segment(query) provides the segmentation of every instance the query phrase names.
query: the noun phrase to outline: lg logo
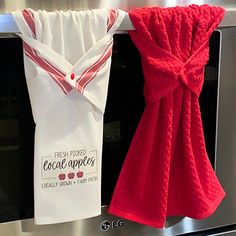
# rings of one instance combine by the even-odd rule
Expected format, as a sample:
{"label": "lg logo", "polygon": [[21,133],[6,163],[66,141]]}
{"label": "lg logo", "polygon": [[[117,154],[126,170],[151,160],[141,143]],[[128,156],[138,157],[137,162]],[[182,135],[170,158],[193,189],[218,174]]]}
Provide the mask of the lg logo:
{"label": "lg logo", "polygon": [[101,222],[100,227],[102,231],[106,232],[107,231],[111,228],[111,223],[107,220],[105,220]]}
{"label": "lg logo", "polygon": [[111,221],[106,220],[102,221],[100,225],[100,229],[104,232],[108,231],[110,229],[114,229],[122,227],[124,224],[123,220]]}

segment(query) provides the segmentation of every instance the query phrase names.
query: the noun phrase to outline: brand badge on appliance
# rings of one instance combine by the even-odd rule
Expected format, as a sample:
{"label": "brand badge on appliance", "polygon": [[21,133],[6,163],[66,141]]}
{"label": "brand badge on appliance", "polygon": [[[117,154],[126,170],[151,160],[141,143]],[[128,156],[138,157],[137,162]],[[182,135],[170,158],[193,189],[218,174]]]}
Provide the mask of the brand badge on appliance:
{"label": "brand badge on appliance", "polygon": [[104,232],[108,231],[110,229],[114,229],[123,227],[124,223],[124,221],[120,219],[116,221],[103,220],[100,224],[100,229]]}

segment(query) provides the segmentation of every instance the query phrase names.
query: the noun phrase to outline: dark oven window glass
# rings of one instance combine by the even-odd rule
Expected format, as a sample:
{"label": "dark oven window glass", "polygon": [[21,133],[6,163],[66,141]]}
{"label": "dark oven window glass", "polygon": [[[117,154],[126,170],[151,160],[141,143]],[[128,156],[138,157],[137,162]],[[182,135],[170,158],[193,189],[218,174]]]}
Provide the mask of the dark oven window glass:
{"label": "dark oven window glass", "polygon": [[207,65],[205,69],[205,79],[203,88],[199,99],[202,117],[204,133],[207,152],[210,160],[213,167],[215,167],[215,155],[216,133],[216,123],[217,107],[218,85],[218,72],[219,62],[220,40],[220,32],[216,31],[212,35],[210,41],[209,60]]}
{"label": "dark oven window glass", "polygon": [[0,62],[1,66],[0,75],[1,86],[0,87],[0,221],[2,222],[14,220],[31,217],[33,216],[33,160],[34,126],[27,88],[24,73],[22,47],[21,39],[13,38],[11,39],[0,39],[0,49],[1,53]]}
{"label": "dark oven window glass", "polygon": [[[1,83],[0,90],[0,195],[0,222],[3,222],[33,217],[33,162],[34,140],[34,123],[24,73],[21,39],[15,38],[11,39],[0,39],[1,61],[0,79]],[[126,33],[121,35],[115,35],[109,86],[107,102],[104,120],[103,157],[102,172],[102,204],[105,205],[109,204],[115,185],[127,151],[145,106],[143,94],[143,77],[139,53]],[[212,164],[214,164],[215,142],[216,111],[217,97],[217,81],[219,54],[219,33],[215,32],[211,38],[210,47],[210,59],[206,69],[204,86],[200,98],[200,102],[207,149]]]}

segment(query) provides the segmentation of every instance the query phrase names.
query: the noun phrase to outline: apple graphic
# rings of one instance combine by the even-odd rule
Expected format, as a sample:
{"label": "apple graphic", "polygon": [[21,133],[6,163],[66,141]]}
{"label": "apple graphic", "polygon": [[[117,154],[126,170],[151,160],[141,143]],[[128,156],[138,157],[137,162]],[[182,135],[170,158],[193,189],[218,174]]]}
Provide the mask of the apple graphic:
{"label": "apple graphic", "polygon": [[78,178],[82,178],[84,174],[83,171],[78,171],[76,175],[77,175]]}
{"label": "apple graphic", "polygon": [[67,175],[69,179],[73,179],[75,176],[76,175],[72,172],[71,172]]}
{"label": "apple graphic", "polygon": [[66,175],[62,173],[58,175],[59,180],[65,180],[66,176]]}

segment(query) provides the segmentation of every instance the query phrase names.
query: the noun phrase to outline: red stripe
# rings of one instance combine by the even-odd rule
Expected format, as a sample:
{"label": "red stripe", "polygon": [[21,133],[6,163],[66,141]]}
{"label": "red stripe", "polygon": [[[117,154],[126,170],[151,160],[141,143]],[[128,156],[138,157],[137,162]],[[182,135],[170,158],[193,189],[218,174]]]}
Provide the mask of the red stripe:
{"label": "red stripe", "polygon": [[[60,83],[58,80],[57,76],[54,75],[49,72],[47,73],[51,76],[49,77],[52,77],[55,81],[61,88],[66,95],[68,92]],[[28,54],[28,52],[25,52],[26,55],[33,61],[37,64],[38,64],[36,60],[35,62],[34,56],[33,58],[32,55]]]}
{"label": "red stripe", "polygon": [[24,42],[24,48],[27,52],[31,53],[41,61],[40,65],[42,65],[42,68],[49,71],[49,72],[54,74],[58,76],[65,76],[66,74],[61,72],[61,71],[56,68],[50,63],[46,60],[38,56],[35,50],[28,45],[28,44]]}
{"label": "red stripe", "polygon": [[[22,13],[24,13],[28,16],[29,16],[26,21],[28,24],[33,33],[35,34],[35,25],[34,20],[32,14],[33,14],[30,10],[26,9],[22,11],[24,12]],[[50,71],[50,72],[58,75],[59,76],[65,76],[65,74],[64,74],[56,68],[46,60],[39,57],[43,62],[43,64],[48,64],[49,68],[50,66],[52,70],[53,70],[55,71]],[[24,43],[24,48],[30,52],[32,51],[34,55],[38,57],[37,54],[36,50],[35,50],[32,48],[26,43]]]}
{"label": "red stripe", "polygon": [[109,17],[107,25],[107,32],[108,32],[115,22],[118,16],[118,12],[116,10],[112,9],[110,9],[109,12]]}
{"label": "red stripe", "polygon": [[84,89],[91,80],[95,77],[96,77],[96,76],[98,72],[102,67],[103,66],[105,61],[112,55],[112,49],[108,52],[110,53],[106,55],[108,56],[104,59],[104,62],[102,62],[101,66],[98,68],[90,79],[89,81],[88,79],[82,88],[82,94],[84,90]]}
{"label": "red stripe", "polygon": [[[50,63],[47,60],[43,59],[37,55],[37,52],[26,43],[24,41],[24,49],[26,53],[26,55],[43,69],[49,74],[62,89],[66,94],[72,90],[72,87],[64,80],[65,74],[60,71],[56,68]],[[34,19],[33,12],[27,9],[22,10],[22,14],[31,31],[33,38],[36,38],[36,32]]]}
{"label": "red stripe", "polygon": [[112,51],[112,47],[110,47],[109,50],[108,50],[104,53],[104,57],[102,57],[100,61],[99,59],[96,64],[94,66],[90,67],[90,68],[83,79],[78,82],[82,87],[83,85],[89,83],[86,81],[90,80],[88,81],[92,80],[90,79],[93,75],[105,62],[109,57],[110,56]]}
{"label": "red stripe", "polygon": [[22,12],[22,14],[24,18],[30,29],[34,39],[35,37],[36,39],[36,32],[34,18],[33,13],[28,9],[24,9]]}
{"label": "red stripe", "polygon": [[110,43],[102,55],[96,63],[86,70],[86,73],[81,80],[77,81],[77,85],[76,86],[78,90],[82,93],[83,93],[84,89],[91,80],[95,77],[97,73],[101,68],[103,65],[111,55],[112,53],[112,43]]}
{"label": "red stripe", "polygon": [[52,77],[63,90],[66,93],[70,92],[72,89],[72,88],[65,80],[65,74],[58,73],[58,71],[47,61],[34,54],[34,52],[31,47],[24,42],[24,48],[27,56],[42,68]]}
{"label": "red stripe", "polygon": [[83,79],[86,75],[86,73],[100,61],[105,54],[109,47],[110,47],[111,43],[106,47],[106,48],[103,53],[97,61],[92,65],[85,70],[76,80],[77,82],[75,83],[79,83],[79,81]]}
{"label": "red stripe", "polygon": [[[54,78],[54,80],[61,88],[66,95],[69,91],[64,88],[64,86],[60,83],[60,79],[55,75],[50,73],[51,72],[47,72],[50,76],[53,80]],[[34,59],[34,56],[33,58],[31,53],[31,55],[29,54],[27,53],[29,52],[25,52],[26,55],[33,61],[37,64],[39,63]]]}
{"label": "red stripe", "polygon": [[112,44],[111,42],[106,48],[103,53],[97,61],[83,72],[77,80],[76,85],[77,89],[80,91],[81,91],[80,87],[81,88],[80,84],[81,82],[79,81],[84,80],[84,78],[87,79],[85,78],[89,79],[87,75],[87,73],[95,67],[96,67],[96,66],[102,59],[108,50],[109,48]]}

